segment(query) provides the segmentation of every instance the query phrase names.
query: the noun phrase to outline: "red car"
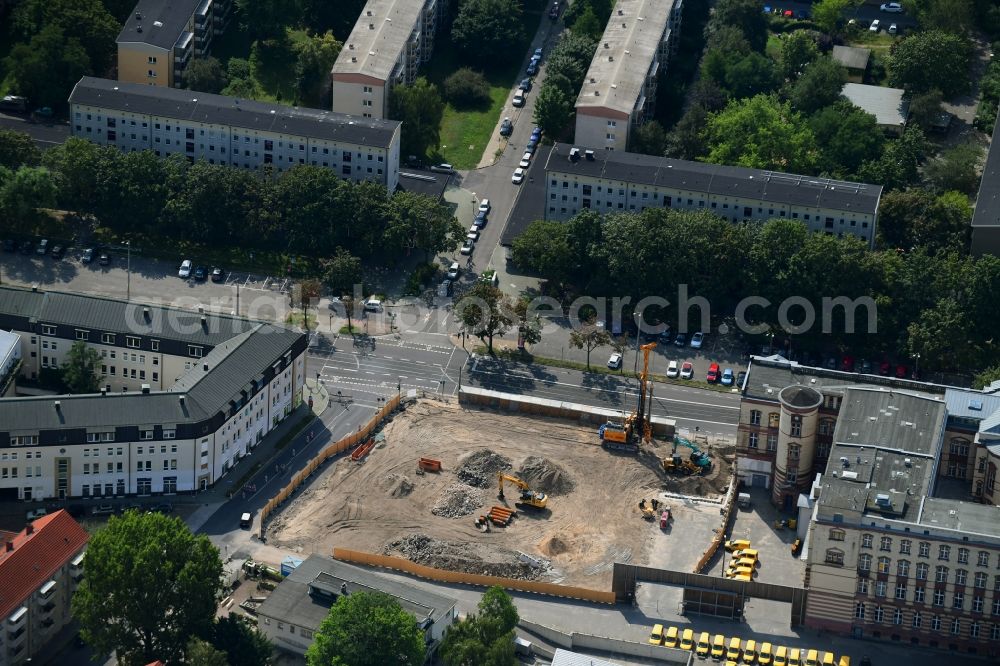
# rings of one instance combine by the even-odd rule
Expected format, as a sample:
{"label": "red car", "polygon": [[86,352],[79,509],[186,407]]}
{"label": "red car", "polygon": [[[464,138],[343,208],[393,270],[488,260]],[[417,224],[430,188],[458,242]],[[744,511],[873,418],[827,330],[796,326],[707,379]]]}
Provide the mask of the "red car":
{"label": "red car", "polygon": [[720,368],[719,364],[713,362],[710,367],[707,373],[707,381],[711,383],[718,382],[720,375]]}
{"label": "red car", "polygon": [[906,378],[908,375],[908,367],[902,364],[898,364],[895,370],[895,374],[897,378]]}
{"label": "red car", "polygon": [[880,375],[885,376],[889,376],[891,367],[889,361],[885,360],[880,363],[879,370]]}
{"label": "red car", "polygon": [[784,10],[783,15],[785,17],[791,18],[794,16],[794,12],[791,10]]}
{"label": "red car", "polygon": [[853,372],[855,363],[855,361],[853,357],[846,355],[842,358],[841,365],[841,370],[847,372]]}

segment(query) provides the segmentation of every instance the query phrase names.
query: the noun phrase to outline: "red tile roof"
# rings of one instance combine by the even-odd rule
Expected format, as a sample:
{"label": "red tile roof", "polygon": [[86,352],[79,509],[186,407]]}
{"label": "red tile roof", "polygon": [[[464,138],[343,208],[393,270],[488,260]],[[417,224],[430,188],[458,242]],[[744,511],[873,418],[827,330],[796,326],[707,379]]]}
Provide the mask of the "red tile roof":
{"label": "red tile roof", "polygon": [[0,547],[0,618],[5,618],[31,594],[51,578],[56,571],[79,552],[89,539],[88,533],[63,509],[33,521],[33,533],[27,535],[27,528],[16,535],[12,540],[14,548],[8,552],[6,545]]}

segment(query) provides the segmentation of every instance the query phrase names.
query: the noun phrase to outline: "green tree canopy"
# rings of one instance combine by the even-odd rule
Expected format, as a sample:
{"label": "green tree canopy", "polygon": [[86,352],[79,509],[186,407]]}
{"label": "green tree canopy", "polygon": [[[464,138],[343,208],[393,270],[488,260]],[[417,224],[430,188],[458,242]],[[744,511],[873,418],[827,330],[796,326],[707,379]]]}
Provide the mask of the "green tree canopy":
{"label": "green tree canopy", "polygon": [[983,150],[982,146],[974,140],[969,140],[945,150],[926,164],[925,169],[925,177],[940,190],[955,190],[968,194],[973,194],[978,187],[980,180],[977,169]]}
{"label": "green tree canopy", "polygon": [[972,47],[968,38],[938,30],[929,30],[924,32],[913,32],[893,44],[887,59],[887,68],[890,85],[903,88],[912,94],[924,93],[933,89],[940,90],[946,98],[968,91],[970,83],[970,62],[972,55]]}
{"label": "green tree canopy", "polygon": [[878,244],[881,248],[909,250],[917,246],[928,252],[958,252],[964,254],[968,252],[969,232],[972,210],[966,195],[955,192],[936,195],[926,189],[911,189],[886,192],[881,198],[879,207]]}
{"label": "green tree canopy", "polygon": [[325,33],[307,36],[305,40],[296,43],[294,49],[296,56],[295,70],[296,80],[296,88],[301,99],[308,104],[318,107],[324,106],[323,101],[331,86],[330,73],[343,46],[342,42],[337,40],[330,30]]}
{"label": "green tree canopy", "polygon": [[863,162],[878,158],[885,140],[884,134],[877,124],[875,117],[844,100],[822,109],[809,119],[809,124],[815,134],[817,143],[821,148],[821,167],[839,178],[853,178]]}
{"label": "green tree canopy", "polygon": [[419,77],[412,85],[399,85],[393,88],[390,98],[390,117],[403,122],[402,139],[402,152],[407,155],[425,156],[429,150],[438,146],[440,142],[440,127],[444,112],[445,104],[436,86],[423,77]]}
{"label": "green tree canopy", "polygon": [[706,162],[801,173],[811,173],[818,159],[815,137],[801,116],[772,95],[758,95],[749,99],[732,101],[723,111],[709,115],[706,133],[709,149]]}
{"label": "green tree canopy", "polygon": [[181,661],[189,637],[202,636],[211,627],[216,610],[222,567],[218,551],[205,535],[193,535],[180,519],[161,514],[129,511],[122,515],[110,517],[107,526],[91,536],[84,565],[84,578],[72,599],[72,615],[80,623],[82,636],[99,654],[114,652],[122,664],[145,664],[158,659],[173,662]]}
{"label": "green tree canopy", "polygon": [[390,201],[390,218],[385,234],[385,240],[388,249],[407,254],[413,250],[422,250],[428,262],[436,252],[453,249],[464,236],[464,228],[457,222],[450,207],[444,202],[423,195],[402,191],[394,194]]}
{"label": "green tree canopy", "polygon": [[977,8],[973,5],[978,4],[983,9],[991,5],[996,8],[996,3],[987,2],[975,3],[971,0],[907,0],[905,7],[910,13],[916,17],[922,28],[927,30],[936,29],[957,34],[967,34],[969,30],[976,26],[976,18]]}
{"label": "green tree canopy", "polygon": [[185,69],[184,76],[184,82],[187,89],[217,94],[225,88],[228,82],[222,63],[216,57],[209,56],[194,58]]}
{"label": "green tree canopy", "polygon": [[447,666],[514,666],[517,662],[514,652],[514,632],[518,619],[518,613],[509,595],[501,587],[495,586],[488,589],[478,604],[478,613],[470,615],[465,621],[452,625],[448,630],[442,643],[441,650],[442,659]]}
{"label": "green tree canopy", "polygon": [[340,295],[353,293],[354,284],[360,284],[362,277],[362,262],[360,258],[353,255],[343,247],[338,247],[333,257],[323,262],[323,283],[334,295]]}
{"label": "green tree canopy", "polygon": [[96,393],[99,388],[102,376],[99,372],[101,357],[99,353],[82,341],[75,341],[71,347],[61,367],[63,382],[72,394]]}
{"label": "green tree canopy", "polygon": [[22,167],[13,172],[0,165],[0,212],[14,221],[25,223],[33,223],[39,214],[39,209],[53,207],[57,201],[58,191],[53,175],[46,167]]}
{"label": "green tree canopy", "polygon": [[492,355],[494,337],[503,335],[515,324],[516,318],[511,298],[488,282],[478,281],[456,305],[455,311],[463,329],[487,344],[488,352]]}
{"label": "green tree canopy", "polygon": [[832,35],[837,34],[842,30],[844,24],[847,11],[860,3],[860,0],[820,0],[812,5],[812,20],[825,32]]}
{"label": "green tree canopy", "polygon": [[535,102],[533,117],[534,122],[550,136],[560,136],[570,124],[574,116],[574,109],[575,97],[571,96],[556,86],[543,84]]}
{"label": "green tree canopy", "polygon": [[424,637],[413,616],[403,610],[395,599],[382,592],[361,592],[339,596],[326,618],[322,621],[306,654],[307,666],[382,666],[386,664],[397,664],[401,666],[418,666],[423,663],[425,654]]}
{"label": "green tree canopy", "polygon": [[819,55],[815,40],[809,32],[804,30],[798,30],[785,34],[781,38],[781,46],[780,59],[781,75],[788,80],[793,80],[799,77],[808,65],[817,59]]}
{"label": "green tree canopy", "polygon": [[908,122],[916,125],[926,132],[931,130],[943,112],[942,104],[943,96],[940,90],[930,90],[924,93],[912,96],[910,100]]}
{"label": "green tree canopy", "polygon": [[18,94],[28,97],[33,105],[65,108],[69,93],[81,77],[94,72],[90,56],[78,38],[67,34],[58,25],[46,25],[26,43],[16,43],[4,61],[4,69],[7,73],[7,79]]}
{"label": "green tree canopy", "polygon": [[843,87],[847,80],[846,72],[843,67],[828,57],[821,57],[808,64],[804,69],[800,77],[791,85],[788,97],[793,107],[805,114],[810,114],[830,105],[841,99]]}
{"label": "green tree canopy", "polygon": [[753,49],[757,51],[763,51],[767,41],[767,20],[761,10],[761,5],[755,0],[719,0],[715,5],[710,23],[710,29],[720,26],[727,25],[739,28]]}
{"label": "green tree canopy", "polygon": [[214,647],[224,652],[228,662],[232,666],[269,666],[271,662],[271,657],[273,646],[266,636],[239,615],[231,612],[228,616],[217,620],[213,628],[211,642]]}
{"label": "green tree canopy", "polygon": [[185,664],[192,666],[229,666],[226,653],[213,647],[210,643],[202,639],[193,636],[188,642],[186,649],[186,653]]}
{"label": "green tree canopy", "polygon": [[254,38],[268,38],[282,32],[286,26],[295,25],[299,18],[300,5],[296,2],[289,3],[285,0],[235,0],[235,6],[239,13],[240,26]]}
{"label": "green tree canopy", "polygon": [[900,189],[916,181],[918,177],[918,167],[927,150],[927,142],[919,128],[911,126],[906,129],[901,137],[885,144],[882,154],[876,159],[864,162],[859,170],[859,178],[866,182],[883,184],[886,189]]}
{"label": "green tree canopy", "polygon": [[587,6],[572,27],[573,31],[579,34],[593,38],[598,39],[602,36],[604,29],[604,24],[599,19],[591,6]]}
{"label": "green tree canopy", "polygon": [[507,62],[511,59],[521,57],[518,50],[510,47],[521,43],[524,38],[521,3],[517,0],[464,0],[459,6],[458,13],[451,27],[451,38],[468,62],[489,66],[496,62]]}
{"label": "green tree canopy", "polygon": [[31,136],[25,133],[6,129],[0,129],[0,166],[6,167],[10,169],[16,169],[22,166],[37,166],[41,159],[41,153]]}
{"label": "green tree canopy", "polygon": [[489,103],[491,89],[488,81],[482,73],[466,66],[455,71],[445,79],[443,86],[444,94],[447,100],[456,107],[469,106],[475,106]]}
{"label": "green tree canopy", "polygon": [[[63,34],[67,40],[75,40],[87,54],[86,63],[92,64],[94,73],[100,75],[112,65],[117,50],[116,41],[121,26],[107,10],[101,0],[24,0],[15,6],[12,15],[14,30],[24,38],[30,39],[51,28]],[[68,89],[63,97],[68,97]]]}
{"label": "green tree canopy", "polygon": [[667,135],[662,126],[657,120],[649,120],[632,130],[632,136],[630,144],[632,152],[642,153],[650,155],[660,156],[664,155],[667,145]]}

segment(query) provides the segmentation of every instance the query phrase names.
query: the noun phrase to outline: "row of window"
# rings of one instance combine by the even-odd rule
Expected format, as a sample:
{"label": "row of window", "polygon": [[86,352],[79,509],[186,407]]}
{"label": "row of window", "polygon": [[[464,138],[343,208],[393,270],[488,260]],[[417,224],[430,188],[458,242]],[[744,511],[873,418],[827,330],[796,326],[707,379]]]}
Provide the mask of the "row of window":
{"label": "row of window", "polygon": [[[14,461],[18,460],[19,452],[5,452],[0,453],[0,460],[5,461],[9,460]],[[41,459],[41,451],[36,451],[38,452],[26,451],[24,457],[29,460],[33,458]]]}
{"label": "row of window", "polygon": [[[950,561],[952,550],[951,545],[939,544],[937,552],[937,559],[941,561]],[[970,560],[971,550],[960,546],[957,550],[957,563],[962,564],[968,564]],[[981,549],[977,554],[977,566],[988,567],[990,562],[990,552]],[[879,541],[879,551],[891,552],[893,539],[889,536],[880,536]],[[930,558],[931,543],[920,541],[918,545],[918,557]],[[862,533],[861,548],[866,549],[873,549],[874,535],[869,533]],[[900,539],[899,554],[910,554],[912,543],[911,539]],[[843,530],[832,529],[831,534],[831,540],[834,533],[843,534]],[[1000,567],[1000,558],[997,559],[998,567]]]}
{"label": "row of window", "polygon": [[[146,371],[141,369],[137,371],[135,368],[130,369],[122,368],[121,377],[142,380],[146,380]],[[116,366],[101,365],[101,371],[103,376],[116,376],[117,371]],[[151,372],[151,379],[154,383],[159,381],[159,372]],[[43,368],[45,366],[43,357]]]}
{"label": "row of window", "polygon": [[[881,623],[887,622],[897,626],[902,626],[905,622],[905,616],[910,615],[908,626],[914,629],[928,628],[934,632],[941,632],[943,626],[947,626],[949,633],[956,636],[962,635],[963,627],[967,627],[969,637],[974,639],[985,638],[984,632],[985,624],[978,620],[964,621],[957,617],[949,619],[936,615],[931,615],[926,627],[924,627],[924,617],[920,611],[907,612],[899,608],[884,608],[880,605],[872,606],[863,602],[857,602],[855,610],[855,619]],[[989,627],[989,640],[996,641],[1000,640],[1000,624],[992,623]]]}
{"label": "row of window", "polygon": [[[857,595],[868,595],[873,592],[876,598],[886,598],[889,591],[889,584],[885,581],[877,580],[872,585],[867,578],[859,578],[857,585]],[[982,592],[977,590],[972,593],[970,611],[977,613],[982,613],[985,606],[986,600]],[[936,607],[944,607],[947,593],[943,588],[932,588],[931,593],[931,604]],[[965,591],[956,591],[952,593],[950,606],[956,610],[965,610]],[[907,601],[908,588],[905,581],[895,582],[894,591],[894,598],[901,601]],[[926,589],[924,586],[918,585],[913,590],[912,603],[925,604]],[[1000,595],[992,600],[991,611],[992,616],[1000,616]],[[999,581],[994,587],[1000,587]]]}

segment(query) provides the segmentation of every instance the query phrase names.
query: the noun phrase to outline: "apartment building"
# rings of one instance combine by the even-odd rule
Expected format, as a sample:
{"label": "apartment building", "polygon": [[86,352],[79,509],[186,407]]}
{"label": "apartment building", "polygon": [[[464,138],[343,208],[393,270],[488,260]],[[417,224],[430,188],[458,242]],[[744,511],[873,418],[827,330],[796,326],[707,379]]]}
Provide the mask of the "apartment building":
{"label": "apartment building", "polygon": [[126,20],[117,40],[118,50],[118,77],[120,81],[154,86],[179,87],[184,86],[184,72],[194,58],[209,56],[213,38],[225,31],[231,21],[233,0],[139,0],[130,16]]}
{"label": "apartment building", "polygon": [[599,151],[558,143],[553,146],[546,161],[545,219],[563,221],[586,209],[604,212],[640,211],[649,207],[707,211],[733,222],[784,218],[802,221],[812,231],[841,236],[853,234],[871,245],[874,240],[881,186],[738,167],[725,166],[617,151]]}
{"label": "apartment building", "polygon": [[11,331],[0,330],[0,397],[12,394],[16,385],[16,377],[20,369],[21,355],[21,343],[20,336]]}
{"label": "apartment building", "polygon": [[82,577],[84,552],[89,535],[66,511],[62,510],[31,522],[20,532],[0,541],[0,666],[12,666],[27,663],[71,621],[70,600]]}
{"label": "apartment building", "polygon": [[269,164],[279,171],[305,164],[332,169],[344,179],[377,182],[393,192],[397,186],[399,169],[400,122],[375,120],[317,110],[266,103],[198,92],[140,85],[84,76],[70,95],[71,134],[100,144],[116,146],[125,151],[152,150],[158,157],[181,153],[191,161],[202,159],[212,163],[257,170]]}
{"label": "apartment building", "polygon": [[431,58],[437,27],[447,6],[447,0],[368,0],[340,53],[331,73],[332,81],[332,108],[334,112],[377,119],[387,118],[389,114],[389,94],[396,84],[410,84],[416,79],[419,66]]}
{"label": "apartment building", "polygon": [[74,343],[82,342],[100,354],[101,391],[95,394],[2,398],[0,402],[0,500],[167,494],[205,489],[218,481],[300,403],[304,376],[305,335],[285,328],[232,317],[74,294],[2,287],[0,291],[0,325],[21,335],[22,377],[39,378],[46,368],[59,368]]}
{"label": "apartment building", "polygon": [[631,132],[654,114],[658,79],[677,47],[684,0],[618,0],[593,57],[575,105],[576,110],[575,143],[609,150],[624,150],[628,148]]}

